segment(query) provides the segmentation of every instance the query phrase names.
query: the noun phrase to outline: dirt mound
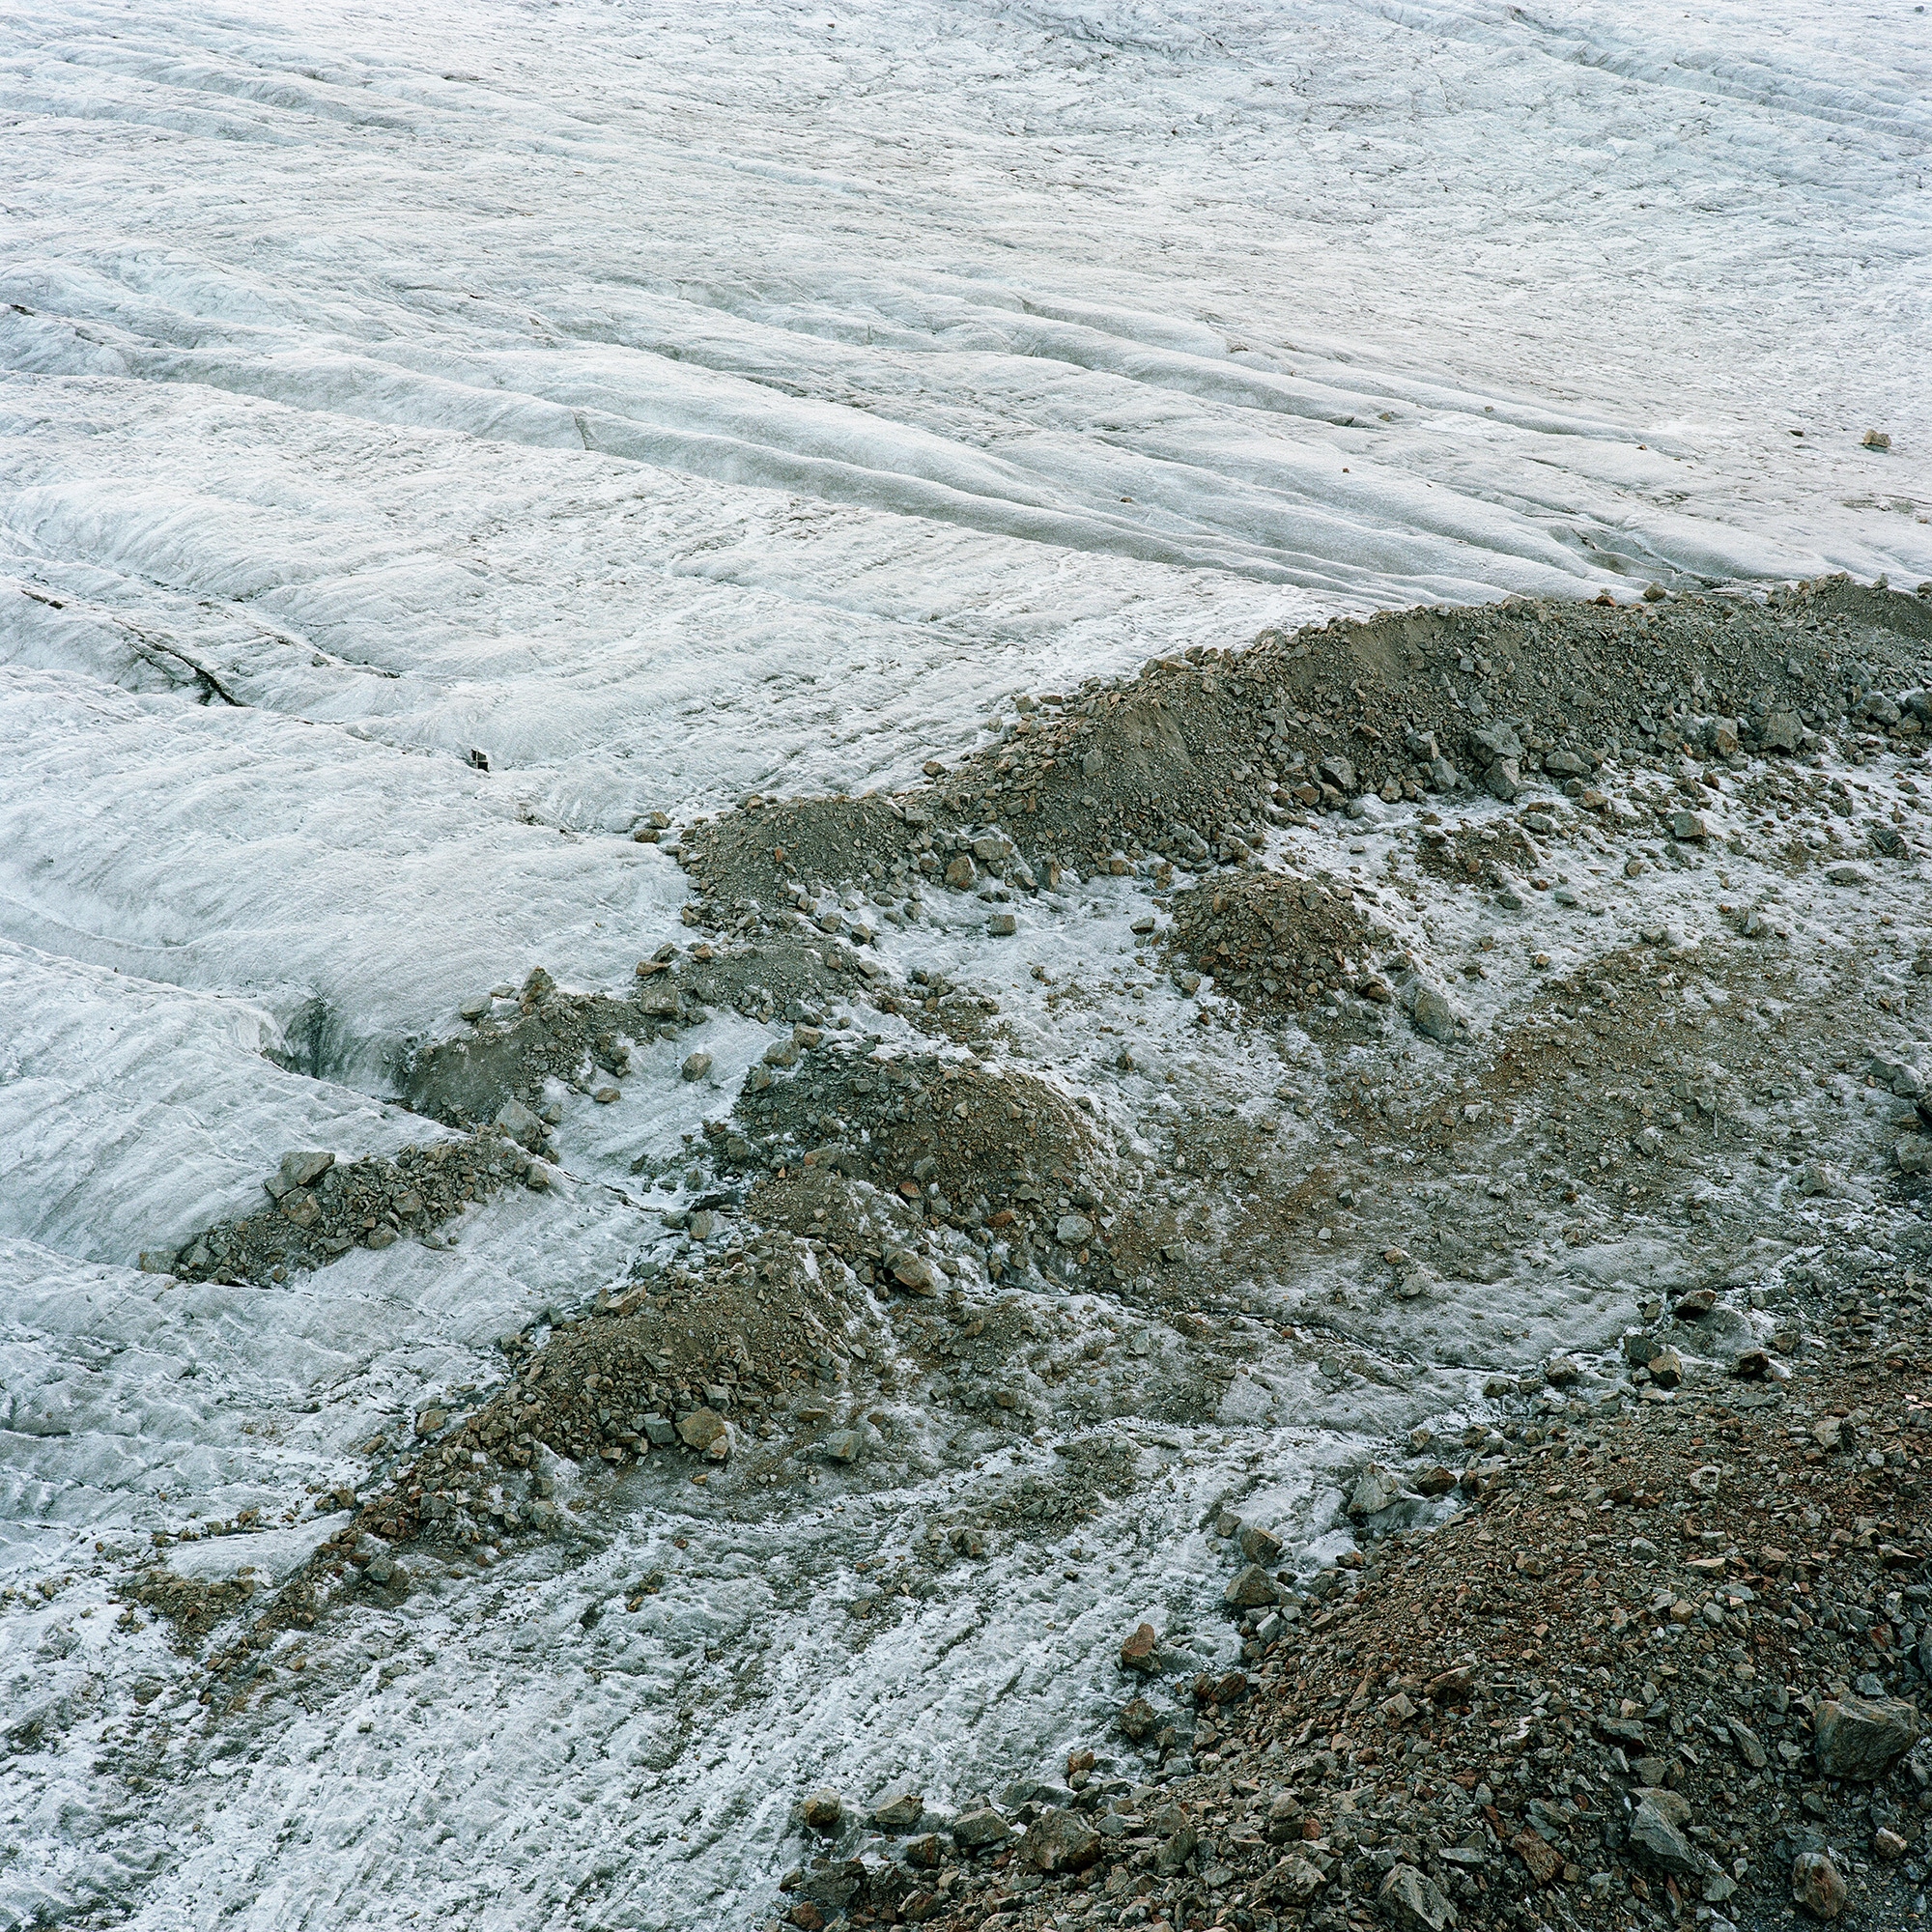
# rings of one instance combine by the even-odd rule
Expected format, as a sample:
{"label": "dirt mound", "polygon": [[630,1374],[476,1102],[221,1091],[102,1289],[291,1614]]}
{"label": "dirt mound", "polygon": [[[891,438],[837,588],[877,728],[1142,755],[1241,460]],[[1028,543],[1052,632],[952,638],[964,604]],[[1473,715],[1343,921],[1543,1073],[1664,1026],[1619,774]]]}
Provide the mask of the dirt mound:
{"label": "dirt mound", "polygon": [[686,829],[672,853],[691,873],[699,893],[737,909],[754,907],[768,913],[790,908],[834,885],[855,880],[873,885],[909,882],[916,867],[919,835],[926,823],[880,795],[854,800],[840,797],[751,803],[714,820],[698,820]]}
{"label": "dirt mound", "polygon": [[1392,998],[1390,983],[1374,962],[1374,954],[1389,945],[1389,928],[1366,911],[1346,883],[1287,873],[1259,872],[1175,895],[1169,948],[1183,986],[1198,976],[1211,975],[1214,986],[1253,1011],[1310,1012],[1325,992],[1345,991],[1385,1006]]}
{"label": "dirt mound", "polygon": [[284,1281],[290,1272],[325,1266],[354,1246],[384,1248],[405,1235],[427,1236],[465,1208],[518,1182],[541,1191],[549,1185],[546,1168],[499,1128],[491,1125],[467,1139],[404,1148],[392,1158],[379,1156],[339,1164],[329,1152],[292,1152],[264,1184],[274,1204],[254,1216],[215,1224],[177,1249],[143,1253],[142,1267],[193,1280],[264,1283]]}
{"label": "dirt mound", "polygon": [[923,1225],[958,1230],[978,1244],[993,1279],[1013,1268],[1102,1281],[1131,1269],[1139,1259],[1138,1224],[1125,1214],[1111,1180],[1112,1155],[1097,1125],[1056,1086],[1031,1073],[926,1053],[871,1052],[847,1041],[776,1048],[748,1080],[733,1112],[753,1136],[779,1136],[781,1147],[811,1150],[810,1157],[896,1193]]}
{"label": "dirt mound", "polygon": [[639,989],[628,999],[564,992],[543,968],[534,969],[519,991],[503,988],[465,1009],[472,1031],[412,1051],[399,1070],[398,1086],[403,1104],[417,1113],[462,1127],[496,1120],[507,1101],[540,1111],[545,1082],[553,1077],[583,1092],[629,1071],[632,1046],[668,1036],[704,1018],[703,1004],[674,960],[675,948],[667,947],[639,968]]}

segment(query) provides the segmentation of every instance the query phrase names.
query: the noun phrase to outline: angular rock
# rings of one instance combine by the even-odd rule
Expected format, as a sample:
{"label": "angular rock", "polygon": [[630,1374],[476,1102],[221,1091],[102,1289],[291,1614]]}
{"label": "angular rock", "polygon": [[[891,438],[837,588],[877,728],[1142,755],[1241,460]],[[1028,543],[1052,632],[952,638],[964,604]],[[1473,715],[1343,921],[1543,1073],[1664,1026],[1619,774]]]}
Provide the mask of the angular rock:
{"label": "angular rock", "polygon": [[1818,1851],[1799,1853],[1794,1861],[1791,1881],[1792,1901],[1815,1918],[1828,1921],[1839,1918],[1849,1898],[1846,1883],[1828,1855]]}
{"label": "angular rock", "polygon": [[1666,1389],[1678,1387],[1684,1379],[1684,1365],[1681,1355],[1673,1348],[1659,1349],[1646,1365],[1653,1384]]}
{"label": "angular rock", "polygon": [[1131,1740],[1139,1742],[1151,1735],[1159,1724],[1159,1715],[1147,1699],[1136,1695],[1126,1703],[1120,1712],[1118,1721],[1122,1732]]}
{"label": "angular rock", "polygon": [[1148,1675],[1158,1672],[1158,1637],[1151,1623],[1142,1623],[1122,1644],[1120,1658],[1122,1667]]}
{"label": "angular rock", "polygon": [[[288,1152],[280,1159],[278,1176],[285,1188],[309,1188],[334,1165],[335,1157],[332,1152],[313,1151]],[[518,1106],[515,1101],[508,1106]]]}
{"label": "angular rock", "polygon": [[729,1424],[712,1408],[698,1408],[678,1419],[676,1425],[678,1435],[687,1446],[703,1452],[713,1460],[724,1461],[730,1454],[731,1435]]}
{"label": "angular rock", "polygon": [[1802,719],[1794,711],[1772,712],[1758,726],[1759,745],[1766,750],[1794,753],[1801,749],[1804,729]]}
{"label": "angular rock", "polygon": [[938,1293],[940,1285],[939,1274],[930,1262],[908,1249],[899,1248],[887,1251],[885,1264],[896,1285],[915,1294],[930,1297]]}
{"label": "angular rock", "polygon": [[1077,1812],[1051,1806],[1039,1814],[1025,1833],[1021,1851],[1040,1871],[1048,1873],[1079,1872],[1094,1864],[1099,1856],[1102,1843],[1097,1833]]}
{"label": "angular rock", "polygon": [[1475,728],[1468,735],[1468,743],[1473,760],[1486,769],[1499,758],[1520,763],[1525,754],[1525,749],[1516,731],[1506,724],[1499,723]]}
{"label": "angular rock", "polygon": [[1228,1606],[1238,1608],[1253,1608],[1272,1605],[1278,1601],[1280,1592],[1266,1572],[1258,1564],[1250,1563],[1243,1568],[1225,1589],[1223,1600]]}
{"label": "angular rock", "polygon": [[1269,1877],[1269,1886],[1279,1902],[1297,1907],[1307,1905],[1327,1882],[1326,1875],[1308,1860],[1297,1855],[1290,1855],[1274,1867]]}
{"label": "angular rock", "polygon": [[1405,1932],[1442,1932],[1453,1917],[1447,1901],[1434,1881],[1408,1863],[1398,1863],[1388,1872],[1377,1893],[1377,1905],[1383,1916]]}
{"label": "angular rock", "polygon": [[1278,1562],[1284,1549],[1281,1539],[1261,1525],[1250,1524],[1242,1527],[1237,1540],[1241,1551],[1251,1562],[1264,1566]]}
{"label": "angular rock", "polygon": [[543,1122],[535,1113],[522,1102],[513,1098],[503,1103],[496,1117],[496,1123],[517,1143],[533,1151],[541,1145],[544,1132]]}
{"label": "angular rock", "polygon": [[1827,1776],[1868,1781],[1877,1779],[1917,1742],[1921,1729],[1917,1706],[1901,1699],[1848,1696],[1824,1702],[1816,1719],[1816,1746],[1820,1767]]}
{"label": "angular rock", "polygon": [[1399,1493],[1398,1482],[1393,1472],[1377,1463],[1371,1463],[1359,1475],[1351,1491],[1348,1504],[1348,1514],[1357,1519],[1373,1516],[1389,1507],[1396,1501]]}
{"label": "angular rock", "polygon": [[909,1833],[919,1822],[923,1812],[923,1794],[894,1789],[874,1803],[870,1815],[872,1824],[881,1831],[895,1833]]}
{"label": "angular rock", "polygon": [[1055,1229],[1056,1238],[1063,1246],[1079,1246],[1090,1240],[1094,1233],[1094,1224],[1088,1216],[1074,1211],[1060,1215]]}
{"label": "angular rock", "polygon": [[833,1461],[849,1464],[857,1459],[863,1446],[863,1437],[857,1430],[841,1430],[830,1433],[824,1439],[825,1454]]}
{"label": "angular rock", "polygon": [[1553,1847],[1534,1831],[1525,1827],[1511,1839],[1511,1848],[1522,1861],[1532,1880],[1539,1886],[1548,1886],[1554,1880],[1562,1866],[1562,1859]]}
{"label": "angular rock", "polygon": [[954,1844],[965,1850],[978,1850],[1005,1843],[1013,1835],[1012,1829],[1003,1817],[990,1806],[980,1806],[961,1813],[953,1820],[950,1829]]}
{"label": "angular rock", "polygon": [[1634,1794],[1639,1801],[1630,1823],[1628,1834],[1632,1849],[1651,1863],[1667,1872],[1683,1876],[1699,1875],[1705,1868],[1705,1860],[1685,1834],[1690,1816],[1689,1803],[1676,1792],[1661,1787],[1641,1787]]}
{"label": "angular rock", "polygon": [[695,1051],[682,1062],[680,1068],[680,1077],[687,1082],[695,1082],[701,1079],[710,1072],[713,1063],[712,1056],[706,1052]]}

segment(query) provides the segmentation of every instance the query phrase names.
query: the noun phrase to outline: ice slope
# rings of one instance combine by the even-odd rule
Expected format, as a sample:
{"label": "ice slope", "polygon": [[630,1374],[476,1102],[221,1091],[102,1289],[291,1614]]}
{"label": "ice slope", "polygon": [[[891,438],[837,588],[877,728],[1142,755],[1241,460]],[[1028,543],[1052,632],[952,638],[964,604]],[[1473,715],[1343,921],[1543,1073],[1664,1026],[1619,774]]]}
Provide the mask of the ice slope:
{"label": "ice slope", "polygon": [[[1317,1469],[1376,1413],[1321,1409],[1311,1391],[1178,1449],[1168,1517],[1094,1524],[1092,1584],[1055,1583],[1068,1627],[1042,1638],[1036,1577],[995,1564],[869,1643],[802,1597],[775,1607],[755,1575],[803,1568],[835,1602],[859,1557],[910,1529],[950,1485],[748,1531],[651,1499],[583,1565],[509,1577],[494,1606],[421,1605],[389,1636],[419,1662],[388,1690],[334,1662],[236,1759],[203,1754],[175,1676],[158,1630],[109,1643],[105,1578],[149,1531],[354,1478],[356,1444],[405,1425],[420,1393],[483,1376],[493,1336],[611,1279],[639,1236],[616,1148],[571,1123],[587,1178],[562,1200],[481,1209],[453,1253],[401,1244],[278,1292],[163,1289],[128,1268],[139,1249],[242,1204],[285,1147],[375,1151],[430,1131],[382,1104],[394,1053],[471,992],[543,963],[570,982],[610,983],[676,924],[680,875],[622,835],[640,811],[704,810],[744,791],[879,784],[967,742],[1003,697],[1342,609],[1826,570],[1932,577],[1926,202],[1932,30],[1910,7],[1258,4],[334,6],[196,0],[164,9],[40,0],[0,9],[0,1260],[6,1361],[0,1559],[10,1580],[77,1575],[69,1594],[0,1618],[4,1679],[49,1742],[8,1762],[0,1899],[19,1917],[113,1901],[152,1926],[395,1923],[404,1908],[499,1925],[749,1923],[806,1785],[920,1776],[938,1798],[1050,1757],[1097,1709],[1123,1603],[1187,1625],[1216,1574],[1196,1529],[1207,1504],[1264,1470],[1289,1525],[1325,1522]],[[653,1566],[674,1529],[692,1542],[701,1612],[623,1644],[583,1635],[582,1610]],[[109,1801],[91,1767],[151,1752],[164,1803]],[[1051,943],[1108,960],[1115,935],[1069,913]],[[625,1124],[670,1147],[691,1121],[670,1105]],[[696,1743],[664,1774],[666,1704]],[[198,1564],[248,1556],[239,1537],[191,1547]]]}

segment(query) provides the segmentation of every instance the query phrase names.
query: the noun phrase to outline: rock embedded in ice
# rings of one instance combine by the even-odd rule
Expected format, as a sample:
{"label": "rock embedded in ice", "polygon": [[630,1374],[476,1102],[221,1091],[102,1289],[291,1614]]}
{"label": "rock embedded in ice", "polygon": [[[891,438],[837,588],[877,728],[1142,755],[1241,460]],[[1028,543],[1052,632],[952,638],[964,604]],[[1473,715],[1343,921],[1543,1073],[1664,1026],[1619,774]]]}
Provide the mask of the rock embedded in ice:
{"label": "rock embedded in ice", "polygon": [[988,923],[988,934],[995,937],[1015,936],[1017,929],[1016,916],[1009,912],[1001,912],[991,915]]}
{"label": "rock embedded in ice", "polygon": [[1416,987],[1410,1016],[1415,1030],[1424,1037],[1442,1044],[1452,1043],[1457,1037],[1461,1025],[1460,1017],[1445,994],[1424,981]]}
{"label": "rock embedded in ice", "polygon": [[1355,1482],[1348,1503],[1348,1514],[1358,1519],[1375,1515],[1387,1508],[1396,1500],[1399,1492],[1397,1480],[1394,1473],[1376,1463],[1371,1463],[1362,1472]]}
{"label": "rock embedded in ice", "polygon": [[885,1260],[885,1264],[896,1285],[912,1293],[930,1297],[939,1293],[939,1275],[931,1263],[908,1249],[898,1248],[888,1251]]}
{"label": "rock embedded in ice", "polygon": [[687,1082],[696,1082],[705,1077],[711,1070],[714,1059],[708,1052],[695,1051],[684,1060],[680,1067],[680,1077]]}
{"label": "rock embedded in ice", "polygon": [[845,1429],[830,1433],[824,1439],[823,1447],[828,1459],[848,1464],[856,1461],[862,1450],[864,1438],[858,1430]]}
{"label": "rock embedded in ice", "polygon": [[1120,1654],[1121,1667],[1148,1675],[1158,1672],[1158,1639],[1153,1625],[1144,1622],[1122,1641]]}
{"label": "rock embedded in ice", "polygon": [[825,1787],[810,1792],[800,1804],[801,1821],[813,1830],[828,1832],[837,1830],[843,1817],[843,1800],[836,1789]]}
{"label": "rock embedded in ice", "polygon": [[543,1123],[535,1113],[522,1101],[513,1098],[504,1102],[497,1113],[496,1122],[510,1137],[527,1150],[535,1150],[541,1143],[544,1133]]}

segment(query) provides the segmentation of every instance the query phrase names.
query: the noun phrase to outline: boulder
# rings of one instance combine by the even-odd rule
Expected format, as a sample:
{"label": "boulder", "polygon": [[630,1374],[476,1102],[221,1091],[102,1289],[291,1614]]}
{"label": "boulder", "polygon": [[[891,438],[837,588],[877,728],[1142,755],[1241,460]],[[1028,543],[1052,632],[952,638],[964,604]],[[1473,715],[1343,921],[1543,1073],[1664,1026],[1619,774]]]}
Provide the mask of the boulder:
{"label": "boulder", "polygon": [[1269,1879],[1270,1888],[1280,1902],[1295,1907],[1306,1906],[1327,1882],[1325,1874],[1309,1861],[1297,1855],[1290,1855],[1274,1867]]}
{"label": "boulder", "polygon": [[1921,1729],[1918,1708],[1910,1702],[1892,1698],[1866,1698],[1848,1696],[1824,1702],[1815,1720],[1817,1753],[1821,1769],[1827,1776],[1867,1781],[1878,1779],[1918,1741]]}
{"label": "boulder", "polygon": [[987,1804],[965,1810],[952,1821],[951,1832],[954,1844],[965,1850],[980,1850],[1006,1843],[1013,1834],[1012,1829],[1002,1815]]}
{"label": "boulder", "polygon": [[687,1446],[701,1451],[713,1460],[723,1461],[730,1454],[731,1433],[729,1424],[712,1408],[698,1408],[678,1419],[676,1425],[678,1435]]}
{"label": "boulder", "polygon": [[923,1812],[923,1794],[895,1788],[883,1795],[873,1804],[870,1815],[872,1824],[880,1831],[895,1833],[910,1833],[918,1824]]}
{"label": "boulder", "polygon": [[1844,1911],[1848,1896],[1846,1883],[1828,1855],[1822,1852],[1813,1851],[1798,1854],[1793,1863],[1791,1889],[1793,1902],[1816,1918],[1829,1921],[1838,1918]]}
{"label": "boulder", "polygon": [[812,1791],[802,1801],[800,1814],[803,1822],[813,1830],[829,1832],[838,1829],[843,1814],[843,1804],[840,1794],[835,1789],[826,1787]]}
{"label": "boulder", "polygon": [[1385,1918],[1406,1932],[1443,1932],[1453,1916],[1447,1901],[1434,1881],[1410,1864],[1398,1863],[1388,1872],[1377,1893],[1378,1908]]}
{"label": "boulder", "polygon": [[1635,1793],[1638,1802],[1627,1833],[1632,1849],[1640,1857],[1668,1873],[1684,1876],[1700,1875],[1705,1868],[1704,1859],[1685,1834],[1690,1816],[1689,1804],[1679,1793],[1662,1787],[1640,1787]]}
{"label": "boulder", "polygon": [[1272,1605],[1278,1601],[1280,1593],[1270,1577],[1259,1564],[1248,1563],[1225,1588],[1223,1601],[1228,1606],[1236,1608],[1255,1608]]}
{"label": "boulder", "polygon": [[1051,1806],[1040,1813],[1026,1832],[1021,1852],[1041,1871],[1047,1873],[1075,1873],[1086,1869],[1098,1859],[1102,1843],[1096,1832],[1077,1812]]}
{"label": "boulder", "polygon": [[895,1284],[909,1293],[925,1297],[937,1296],[940,1285],[938,1272],[929,1261],[908,1249],[895,1247],[885,1255],[885,1264]]}

